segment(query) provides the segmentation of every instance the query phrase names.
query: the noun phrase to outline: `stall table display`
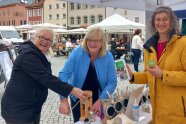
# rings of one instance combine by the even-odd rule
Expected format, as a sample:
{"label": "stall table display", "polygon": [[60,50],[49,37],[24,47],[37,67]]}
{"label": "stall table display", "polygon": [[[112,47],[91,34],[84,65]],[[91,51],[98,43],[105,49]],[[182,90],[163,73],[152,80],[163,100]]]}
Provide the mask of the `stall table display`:
{"label": "stall table display", "polygon": [[[115,123],[120,124],[150,124],[152,119],[152,113],[150,101],[148,100],[145,102],[140,100],[143,98],[144,88],[143,86],[132,91],[130,95],[127,107],[126,109],[123,104],[119,105],[117,109],[117,105],[120,101],[120,103],[124,103],[124,96],[123,98],[119,98],[116,100],[111,99],[104,101],[106,100],[101,100],[101,102],[100,113],[99,115],[95,115],[94,120],[91,121],[91,118],[88,123],[89,124],[111,124]],[[138,101],[139,105],[141,101],[141,104],[139,110],[139,121],[137,122],[133,121],[132,108],[132,104],[133,106],[134,99],[138,99]],[[78,122],[74,123],[76,124],[84,124],[84,122],[80,121]],[[126,99],[126,96],[125,97]]]}

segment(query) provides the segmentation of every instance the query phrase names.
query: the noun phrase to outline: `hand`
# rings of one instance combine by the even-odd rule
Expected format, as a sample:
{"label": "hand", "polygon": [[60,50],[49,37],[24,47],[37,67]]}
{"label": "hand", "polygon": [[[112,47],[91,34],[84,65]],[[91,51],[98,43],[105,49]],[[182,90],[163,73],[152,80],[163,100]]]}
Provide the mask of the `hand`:
{"label": "hand", "polygon": [[69,115],[71,111],[70,112],[70,107],[68,102],[68,98],[63,98],[65,99],[62,99],[60,104],[59,107],[59,111],[61,114],[65,114]]}
{"label": "hand", "polygon": [[160,66],[155,65],[155,66],[156,67],[152,68],[148,66],[147,67],[147,71],[150,73],[152,73],[150,74],[158,78],[162,78],[163,72],[159,67]]}
{"label": "hand", "polygon": [[100,110],[99,111],[100,107],[101,104],[99,99],[93,104],[92,109],[92,110],[96,115]]}
{"label": "hand", "polygon": [[126,64],[127,69],[130,77],[131,80],[133,76],[133,73],[129,66],[129,65]]}
{"label": "hand", "polygon": [[74,87],[72,91],[70,92],[78,98],[81,99],[83,99],[83,100],[89,97],[91,95],[89,93],[81,90],[81,89]]}

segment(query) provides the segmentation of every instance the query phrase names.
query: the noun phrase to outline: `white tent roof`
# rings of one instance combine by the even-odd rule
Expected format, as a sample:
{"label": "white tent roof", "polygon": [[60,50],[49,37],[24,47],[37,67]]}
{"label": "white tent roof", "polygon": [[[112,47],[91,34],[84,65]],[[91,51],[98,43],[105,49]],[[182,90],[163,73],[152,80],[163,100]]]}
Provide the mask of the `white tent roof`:
{"label": "white tent roof", "polygon": [[153,11],[157,5],[157,1],[162,1],[163,3],[161,4],[168,6],[169,6],[174,10],[181,10],[185,9],[186,4],[186,0],[64,0],[67,1],[77,3],[89,4],[92,5],[103,6],[112,7],[128,9],[135,10],[148,10]]}
{"label": "white tent roof", "polygon": [[61,28],[65,29],[65,27],[54,24],[48,23],[43,23],[34,25],[33,24],[33,28],[36,28],[34,29],[42,27],[46,27],[54,29]]}
{"label": "white tent roof", "polygon": [[29,30],[33,28],[33,26],[28,24],[24,25],[15,26],[16,31],[17,30]]}
{"label": "white tent roof", "polygon": [[89,26],[88,29],[94,26],[99,26],[105,30],[107,31],[105,32],[130,32],[130,29],[135,29],[139,28],[144,29],[145,27],[145,25],[131,21],[117,14],[115,14],[105,19],[99,23]]}
{"label": "white tent roof", "polygon": [[64,33],[64,34],[68,32],[68,30],[64,29],[53,29],[53,32],[58,33]]}
{"label": "white tent roof", "polygon": [[78,28],[76,29],[68,30],[68,33],[79,34],[86,33],[88,30],[84,28]]}
{"label": "white tent roof", "polygon": [[[64,29],[52,29],[54,33],[64,33],[64,34],[68,33],[68,30]],[[29,31],[27,32],[29,33],[36,33],[36,30],[31,30]]]}

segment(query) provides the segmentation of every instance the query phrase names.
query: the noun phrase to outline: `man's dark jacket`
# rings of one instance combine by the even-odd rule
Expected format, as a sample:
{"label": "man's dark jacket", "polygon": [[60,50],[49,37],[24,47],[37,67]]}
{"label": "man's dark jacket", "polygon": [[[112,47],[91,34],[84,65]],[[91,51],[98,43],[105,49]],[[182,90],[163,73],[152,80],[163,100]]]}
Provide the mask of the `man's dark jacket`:
{"label": "man's dark jacket", "polygon": [[56,77],[52,75],[51,66],[44,54],[30,41],[26,41],[28,42],[25,42],[21,45],[19,50],[19,54],[14,63],[10,80],[7,86],[1,102],[1,113],[3,118],[7,121],[17,123],[25,123],[30,122],[35,119],[34,118],[40,114],[42,105],[46,100],[48,93],[48,88],[63,96],[67,97],[70,93],[73,88],[72,86],[68,84],[63,82],[63,83]]}

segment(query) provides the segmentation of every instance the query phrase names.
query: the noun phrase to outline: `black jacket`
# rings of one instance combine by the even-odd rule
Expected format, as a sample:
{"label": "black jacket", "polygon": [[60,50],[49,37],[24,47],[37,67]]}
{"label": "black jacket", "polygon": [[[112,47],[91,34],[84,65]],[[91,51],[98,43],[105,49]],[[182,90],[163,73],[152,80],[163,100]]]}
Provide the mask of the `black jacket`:
{"label": "black jacket", "polygon": [[19,54],[14,63],[10,80],[3,95],[1,103],[1,113],[3,118],[7,121],[19,123],[24,123],[32,121],[39,113],[40,115],[42,105],[46,100],[48,93],[48,88],[49,88],[55,92],[66,97],[68,96],[73,88],[72,86],[66,83],[60,81],[57,77],[52,75],[51,66],[44,54],[30,41],[28,41],[23,43],[20,47]]}

